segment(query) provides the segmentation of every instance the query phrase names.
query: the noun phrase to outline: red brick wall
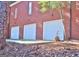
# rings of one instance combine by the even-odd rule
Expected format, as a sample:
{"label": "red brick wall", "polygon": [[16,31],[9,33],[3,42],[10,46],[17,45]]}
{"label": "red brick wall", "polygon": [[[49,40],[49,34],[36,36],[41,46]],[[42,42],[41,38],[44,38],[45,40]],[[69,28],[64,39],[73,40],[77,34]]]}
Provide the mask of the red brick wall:
{"label": "red brick wall", "polygon": [[70,14],[70,10],[69,5],[67,2],[63,2],[65,3],[65,7],[63,9],[63,14],[64,22],[65,34],[65,38],[68,39],[70,38],[70,16],[69,18]]}
{"label": "red brick wall", "polygon": [[[16,25],[20,26],[20,31],[21,35],[20,33],[20,38],[23,38],[23,33],[22,35],[23,31],[23,26],[27,24],[28,24],[36,23],[37,25],[37,29],[36,36],[37,34],[37,39],[42,39],[43,33],[43,22],[47,21],[60,19],[59,12],[56,10],[51,10],[43,14],[41,12],[40,14],[38,2],[33,2],[33,11],[31,16],[28,15],[28,2],[20,2],[20,3],[12,7],[11,6],[11,11],[9,11],[14,13],[15,8],[18,8],[18,16],[15,20],[14,18],[11,14],[10,12],[10,28],[14,26],[18,26]],[[53,15],[52,16],[52,14],[53,14]]]}
{"label": "red brick wall", "polygon": [[[9,36],[10,38],[10,31],[11,27],[19,25],[17,26],[20,26],[20,34],[21,32],[20,37],[21,38],[23,38],[23,26],[27,24],[36,23],[37,25],[37,34],[36,32],[37,36],[37,39],[42,39],[43,33],[43,22],[57,19],[60,19],[59,12],[56,10],[51,10],[43,14],[41,12],[40,14],[38,2],[33,2],[33,11],[31,16],[28,15],[28,2],[21,2],[19,3],[14,6],[10,7],[11,11],[10,9],[10,23],[8,20],[9,23],[7,24],[10,24],[10,29],[6,28],[8,29],[6,36],[7,34],[7,38]],[[71,3],[73,3],[72,6],[72,21],[71,19],[72,23],[72,30],[71,28],[72,31],[71,32],[72,38],[76,38],[79,39],[79,32],[78,34],[79,30],[79,24],[77,20],[76,19],[76,18],[79,19],[79,10],[77,9],[76,8],[75,2],[75,1]],[[63,8],[63,11],[64,15],[63,13],[64,19],[65,33],[66,38],[69,38],[70,36],[70,20],[68,15],[66,15],[66,13],[70,13],[69,9],[68,4],[65,5],[67,6]],[[15,8],[18,8],[18,16],[15,20],[14,18],[15,17],[11,15],[11,12],[15,13],[14,12]]]}
{"label": "red brick wall", "polygon": [[[78,10],[79,6],[79,5],[76,5],[76,2],[73,2],[72,9],[72,38],[79,39],[79,8]],[[77,3],[78,4],[79,4],[78,0]]]}
{"label": "red brick wall", "polygon": [[[65,26],[66,38],[69,38],[70,36],[70,27],[71,29],[71,38],[74,39],[79,39],[79,11],[78,7],[79,9],[79,5],[77,5],[76,6],[76,2],[79,4],[79,2],[77,1],[73,1],[75,2],[72,2],[71,10],[72,8],[71,15],[72,13],[71,18],[71,28],[70,25],[70,21],[69,17],[65,16],[63,17],[65,18],[64,22]],[[69,8],[65,7],[67,8],[64,8],[64,13],[66,12],[70,13]],[[66,14],[64,14],[64,15],[65,15]]]}

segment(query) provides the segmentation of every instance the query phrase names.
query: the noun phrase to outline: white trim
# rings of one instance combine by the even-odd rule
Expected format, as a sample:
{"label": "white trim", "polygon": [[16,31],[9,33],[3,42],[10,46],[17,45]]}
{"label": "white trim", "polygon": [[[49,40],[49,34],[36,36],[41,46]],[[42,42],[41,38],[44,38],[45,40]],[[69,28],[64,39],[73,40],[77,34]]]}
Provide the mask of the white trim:
{"label": "white trim", "polygon": [[10,3],[10,7],[11,7],[21,2],[22,1],[19,1],[15,2],[11,4]]}
{"label": "white trim", "polygon": [[44,43],[49,43],[53,41],[42,41],[44,40],[38,41],[28,41],[16,40],[6,39],[6,42],[10,42],[22,44],[33,44]]}

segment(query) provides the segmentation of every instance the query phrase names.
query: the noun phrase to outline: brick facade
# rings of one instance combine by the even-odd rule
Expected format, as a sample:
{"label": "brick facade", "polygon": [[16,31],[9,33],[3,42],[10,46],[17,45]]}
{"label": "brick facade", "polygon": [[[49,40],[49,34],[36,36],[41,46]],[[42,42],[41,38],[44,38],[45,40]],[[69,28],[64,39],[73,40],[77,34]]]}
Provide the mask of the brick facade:
{"label": "brick facade", "polygon": [[[19,26],[20,28],[20,32],[19,30],[20,33],[19,38],[22,39],[23,39],[23,31],[24,25],[35,23],[36,23],[37,27],[35,28],[37,28],[36,33],[36,39],[38,40],[42,40],[43,38],[43,22],[54,20],[56,20],[60,19],[60,15],[58,11],[59,10],[50,10],[43,14],[39,11],[39,6],[37,1],[34,1],[33,4],[33,8],[32,15],[28,15],[28,3],[30,2],[26,1],[28,2],[21,2],[11,7],[10,8],[10,17],[9,15],[10,19],[9,25],[10,25],[9,29],[10,33],[9,31],[9,38],[11,34],[10,31],[11,33],[11,27]],[[75,6],[76,8],[75,4],[76,6],[75,1],[71,3],[73,3],[71,7],[72,9],[72,16],[70,15],[70,11],[69,4],[66,3],[66,1],[62,3],[65,3],[65,7],[63,9],[63,15],[64,21],[63,21],[65,29],[65,36],[68,40],[70,37],[70,27],[71,29],[70,24],[70,17],[72,17],[71,21],[72,19],[72,30],[71,31],[72,37],[77,37],[75,38],[79,39],[78,30],[79,26],[78,28],[78,24],[74,23],[75,19],[76,16],[78,19],[79,14],[78,16],[78,10],[76,10]],[[14,18],[14,14],[16,7],[18,10],[18,14],[16,19]],[[76,20],[77,22],[79,21],[77,20]]]}
{"label": "brick facade", "polygon": [[[16,5],[12,7],[11,7],[10,20],[10,27],[16,26],[20,26],[20,34],[21,32],[20,36],[20,40],[22,38],[23,40],[23,34],[22,36],[23,30],[23,26],[29,24],[36,23],[37,25],[36,35],[37,34],[36,38],[39,40],[39,39],[43,39],[43,22],[47,21],[51,21],[53,18],[53,20],[60,19],[58,11],[54,10],[51,10],[43,14],[39,11],[39,7],[38,2],[33,2],[33,10],[32,15],[29,16],[28,13],[28,2],[21,2]],[[14,16],[11,15],[11,13],[15,11],[15,8],[18,8],[18,15],[16,19],[15,20]],[[19,8],[19,6],[20,6],[20,7]],[[52,14],[53,14],[53,15],[52,16]]]}

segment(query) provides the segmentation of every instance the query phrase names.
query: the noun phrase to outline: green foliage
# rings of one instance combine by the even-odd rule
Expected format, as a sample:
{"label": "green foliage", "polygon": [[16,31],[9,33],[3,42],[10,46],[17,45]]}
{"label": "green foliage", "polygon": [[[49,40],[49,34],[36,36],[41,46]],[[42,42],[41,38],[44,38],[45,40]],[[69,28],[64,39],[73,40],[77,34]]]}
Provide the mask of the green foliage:
{"label": "green foliage", "polygon": [[58,8],[59,8],[59,2],[51,1],[53,2],[49,2],[49,7],[53,9]]}
{"label": "green foliage", "polygon": [[39,3],[40,7],[40,11],[43,13],[50,9],[56,9],[64,7],[64,3],[63,3],[59,1],[40,1]]}
{"label": "green foliage", "polygon": [[17,1],[8,1],[9,4],[11,4]]}
{"label": "green foliage", "polygon": [[39,3],[40,7],[40,11],[43,13],[47,11],[49,7],[48,4],[48,2],[46,1],[40,1]]}
{"label": "green foliage", "polygon": [[52,9],[56,9],[64,7],[64,3],[63,3],[59,1],[52,1],[50,2],[49,3],[49,7]]}

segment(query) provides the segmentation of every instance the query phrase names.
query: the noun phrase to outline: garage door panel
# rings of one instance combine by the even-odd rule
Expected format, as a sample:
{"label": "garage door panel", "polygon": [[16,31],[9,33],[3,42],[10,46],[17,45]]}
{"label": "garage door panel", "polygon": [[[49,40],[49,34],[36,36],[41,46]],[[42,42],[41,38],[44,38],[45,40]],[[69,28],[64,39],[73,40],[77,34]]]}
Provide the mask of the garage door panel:
{"label": "garage door panel", "polygon": [[36,40],[36,24],[31,24],[27,25],[24,25],[24,39],[29,40]]}
{"label": "garage door panel", "polygon": [[64,40],[64,26],[61,20],[55,20],[53,21],[48,21],[43,23],[43,39],[46,40],[54,40],[57,35],[60,39],[60,40]]}
{"label": "garage door panel", "polygon": [[19,27],[18,26],[16,27],[12,27],[11,30],[11,39],[19,39]]}

